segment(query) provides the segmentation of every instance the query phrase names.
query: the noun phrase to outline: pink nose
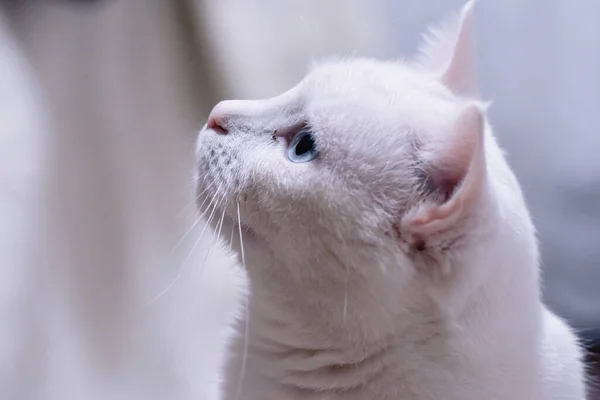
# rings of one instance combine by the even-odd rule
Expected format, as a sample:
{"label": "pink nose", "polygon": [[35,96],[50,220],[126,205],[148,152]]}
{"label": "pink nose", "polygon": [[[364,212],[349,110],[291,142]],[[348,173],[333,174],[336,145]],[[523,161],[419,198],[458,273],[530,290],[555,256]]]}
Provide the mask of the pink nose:
{"label": "pink nose", "polygon": [[212,130],[220,134],[228,134],[227,130],[224,125],[224,118],[225,114],[223,110],[222,104],[218,103],[212,110],[209,115],[207,123],[207,128]]}

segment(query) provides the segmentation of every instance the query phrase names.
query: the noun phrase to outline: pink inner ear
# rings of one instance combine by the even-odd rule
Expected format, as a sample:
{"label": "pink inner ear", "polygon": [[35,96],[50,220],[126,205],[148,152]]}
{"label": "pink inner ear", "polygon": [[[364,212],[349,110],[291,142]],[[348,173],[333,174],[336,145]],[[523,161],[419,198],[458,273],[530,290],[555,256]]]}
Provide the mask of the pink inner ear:
{"label": "pink inner ear", "polygon": [[451,217],[454,216],[458,217],[462,208],[462,199],[458,196],[452,196],[449,200],[442,204],[423,208],[415,218],[411,222],[412,227],[415,228],[422,226],[430,225],[436,221],[443,221],[447,220]]}
{"label": "pink inner ear", "polygon": [[469,105],[460,115],[453,131],[445,143],[441,143],[431,154],[432,158],[429,162],[430,170],[430,178],[434,187],[434,191],[442,194],[444,198],[422,204],[406,222],[406,227],[414,233],[424,236],[449,228],[462,216],[463,210],[471,207],[479,196],[485,175],[485,159],[483,143],[484,123],[482,112],[477,105]]}
{"label": "pink inner ear", "polygon": [[441,194],[441,202],[445,203],[450,200],[453,195],[464,178],[465,174],[457,171],[452,172],[447,169],[446,170],[433,173],[431,177],[432,185],[435,189],[435,192]]}
{"label": "pink inner ear", "polygon": [[476,116],[470,115],[461,115],[457,124],[454,135],[448,142],[441,145],[436,151],[435,157],[430,166],[430,178],[434,191],[441,194],[443,203],[449,201],[455,194],[461,185],[466,179],[471,167],[471,163],[477,149],[478,143],[477,131],[478,127],[472,125],[478,121],[469,121],[470,118],[477,118]]}

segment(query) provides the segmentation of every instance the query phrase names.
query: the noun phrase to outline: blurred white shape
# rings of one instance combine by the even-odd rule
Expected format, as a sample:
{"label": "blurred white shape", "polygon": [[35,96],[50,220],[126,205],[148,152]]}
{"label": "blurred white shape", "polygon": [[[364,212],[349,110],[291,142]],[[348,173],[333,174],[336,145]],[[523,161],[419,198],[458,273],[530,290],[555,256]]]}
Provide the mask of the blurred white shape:
{"label": "blurred white shape", "polygon": [[[384,42],[378,29],[377,9],[367,1],[259,1],[111,0],[88,5],[66,2],[17,2],[9,14],[24,51],[35,68],[44,108],[27,98],[32,83],[12,41],[1,47],[0,94],[3,103],[21,98],[20,112],[0,113],[0,124],[15,124],[10,133],[1,132],[2,156],[0,234],[3,261],[0,291],[0,318],[0,398],[21,400],[120,399],[213,399],[228,320],[235,309],[243,280],[231,257],[217,244],[213,234],[206,235],[194,250],[193,246],[204,224],[200,223],[176,251],[171,250],[195,220],[192,183],[194,137],[210,107],[222,97],[258,97],[286,89],[301,78],[311,58],[333,53],[378,52]],[[35,181],[39,147],[44,151],[43,180]],[[181,267],[189,252],[195,250],[189,262]],[[22,197],[12,200],[10,187]],[[43,111],[49,119],[40,120]]]}
{"label": "blurred white shape", "polygon": [[202,2],[196,0],[197,20],[201,21],[200,32],[205,35],[205,42],[211,49],[212,59],[224,82],[226,95],[241,98],[261,98],[275,95],[298,83],[308,71],[312,62],[325,58],[354,56],[382,56],[388,48],[385,26],[382,22],[383,4],[381,0],[335,0],[329,1],[307,0],[288,0],[284,2],[276,0],[207,0]]}

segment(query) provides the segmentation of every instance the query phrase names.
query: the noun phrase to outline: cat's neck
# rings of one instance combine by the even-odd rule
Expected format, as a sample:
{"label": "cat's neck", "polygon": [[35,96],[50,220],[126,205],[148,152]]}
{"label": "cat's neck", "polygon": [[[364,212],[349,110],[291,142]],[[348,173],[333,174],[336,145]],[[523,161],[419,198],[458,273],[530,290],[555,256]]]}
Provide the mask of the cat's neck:
{"label": "cat's neck", "polygon": [[[440,293],[424,296],[418,310],[398,312],[407,308],[398,305],[406,294],[414,300],[418,293],[431,289],[425,287],[399,288],[390,265],[385,275],[374,272],[368,281],[352,280],[345,282],[326,282],[319,288],[314,285],[303,285],[291,279],[271,260],[272,265],[261,263],[261,272],[255,272],[252,258],[248,267],[251,285],[248,314],[250,323],[247,334],[242,334],[237,344],[247,341],[249,348],[248,360],[257,386],[272,385],[269,390],[284,397],[297,390],[314,391],[314,398],[322,398],[316,393],[357,393],[353,398],[388,395],[379,390],[399,390],[387,380],[401,382],[403,393],[416,393],[406,399],[419,399],[419,387],[440,387],[453,385],[452,379],[472,379],[473,393],[485,393],[486,379],[498,380],[497,367],[515,365],[515,358],[523,365],[532,363],[537,344],[528,340],[533,337],[530,333],[537,325],[538,301],[528,288],[531,284],[526,278],[521,282],[514,282],[515,272],[524,277],[533,266],[514,264],[510,255],[503,255],[488,247],[489,257],[456,267],[497,272],[463,298],[451,299]],[[512,285],[513,297],[500,296],[507,291],[504,285]],[[496,366],[491,366],[487,360],[492,358],[498,361]],[[509,374],[501,379],[521,379]],[[459,308],[452,305],[452,301],[462,302]],[[446,395],[443,391],[427,399]],[[448,394],[448,398],[454,399],[456,394]],[[525,348],[531,351],[516,350]]]}
{"label": "cat's neck", "polygon": [[396,299],[389,284],[390,278],[365,282],[349,280],[345,282],[328,282],[325,289],[315,290],[313,285],[294,284],[282,274],[270,274],[266,280],[263,276],[252,279],[248,318],[250,322],[247,337],[240,340],[248,340],[251,351],[249,362],[261,366],[252,372],[259,375],[258,380],[274,377],[277,384],[269,389],[271,394],[279,394],[281,398],[294,398],[288,395],[297,391],[307,393],[314,392],[315,399],[327,392],[337,397],[339,393],[358,393],[364,385],[385,378],[385,367],[397,358],[398,347],[410,342],[416,342],[421,335],[416,327],[402,331],[396,322],[400,320],[408,321],[411,316],[398,314],[403,308],[395,304]]}
{"label": "cat's neck", "polygon": [[[362,293],[358,288],[350,288],[345,301],[342,288],[335,287],[317,297],[307,298],[300,295],[301,291],[288,289],[283,297],[277,285],[254,281],[254,294],[250,294],[249,323],[247,336],[241,328],[237,354],[241,354],[246,340],[249,349],[247,373],[253,391],[260,387],[276,398],[322,399],[327,392],[334,399],[386,398],[401,392],[406,399],[439,398],[462,399],[458,393],[440,392],[423,397],[422,388],[456,388],[455,380],[467,379],[474,395],[486,396],[486,389],[504,379],[515,381],[522,379],[515,375],[496,372],[498,368],[510,371],[509,365],[526,365],[532,363],[537,343],[527,341],[532,335],[516,332],[520,329],[531,331],[536,325],[534,303],[525,300],[525,308],[518,310],[517,297],[502,302],[493,300],[494,295],[485,286],[475,292],[460,317],[444,315],[445,311],[431,301],[426,315],[394,315],[393,294],[381,286],[377,292]],[[366,297],[372,297],[372,304],[380,304],[371,308],[364,305]],[[496,359],[496,365],[490,365],[487,359]],[[290,396],[301,391],[301,397]],[[513,326],[512,331],[506,331],[506,326]],[[234,364],[241,364],[240,358]]]}
{"label": "cat's neck", "polygon": [[[357,340],[363,345],[370,342],[377,343],[398,332],[397,321],[410,319],[401,303],[403,298],[398,294],[401,278],[393,268],[383,271],[373,268],[373,272],[367,276],[361,275],[349,268],[347,273],[339,277],[325,276],[316,276],[312,282],[299,281],[284,269],[277,260],[250,260],[248,267],[251,286],[249,302],[253,321],[264,320],[256,326],[277,326],[269,339],[291,347],[298,343],[302,347],[350,347],[355,345]],[[261,272],[254,272],[252,267],[254,263],[261,266]],[[331,266],[323,265],[315,268],[325,270]],[[266,330],[261,333],[267,336],[271,333]],[[414,286],[411,290],[419,291]]]}

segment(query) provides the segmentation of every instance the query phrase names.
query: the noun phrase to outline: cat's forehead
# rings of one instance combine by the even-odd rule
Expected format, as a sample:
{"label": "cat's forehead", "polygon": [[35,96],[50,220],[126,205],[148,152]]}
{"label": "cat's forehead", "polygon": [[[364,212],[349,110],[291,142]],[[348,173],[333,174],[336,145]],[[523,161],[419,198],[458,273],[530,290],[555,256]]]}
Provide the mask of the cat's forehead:
{"label": "cat's forehead", "polygon": [[355,59],[351,60],[330,61],[316,64],[304,80],[305,95],[310,98],[327,97],[345,97],[350,98],[355,97],[372,99],[376,98],[396,101],[403,98],[433,96],[450,100],[451,94],[431,76],[418,69],[400,62],[384,62],[372,59]]}
{"label": "cat's forehead", "polygon": [[[326,119],[332,119],[338,124],[367,123],[374,122],[383,127],[396,127],[405,126],[416,130],[433,131],[453,119],[460,101],[434,76],[409,65],[398,62],[385,62],[369,59],[329,62],[316,65],[302,83],[302,89],[304,108]],[[344,121],[334,117],[337,111],[344,115]]]}

